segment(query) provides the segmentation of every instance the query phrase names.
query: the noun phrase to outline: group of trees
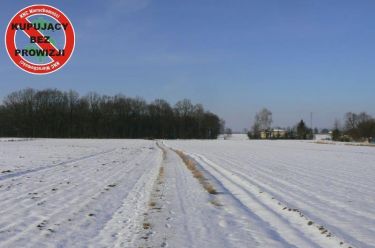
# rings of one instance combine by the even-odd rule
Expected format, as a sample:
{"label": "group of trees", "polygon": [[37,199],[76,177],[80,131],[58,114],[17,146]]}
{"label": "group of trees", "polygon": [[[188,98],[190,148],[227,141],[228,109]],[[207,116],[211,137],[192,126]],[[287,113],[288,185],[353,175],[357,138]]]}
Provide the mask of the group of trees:
{"label": "group of trees", "polygon": [[340,124],[336,119],[332,133],[332,139],[340,141],[373,141],[375,137],[375,119],[371,116],[365,112],[359,113],[347,112],[344,117],[344,125],[342,128]]}
{"label": "group of trees", "polygon": [[303,120],[301,120],[297,125],[295,129],[296,132],[295,133],[293,132],[294,135],[292,135],[293,138],[298,139],[313,139],[313,131],[312,129],[307,127]]}
{"label": "group of trees", "polygon": [[206,139],[215,139],[220,132],[221,122],[218,116],[205,110],[201,104],[194,105],[187,99],[177,102],[173,107],[164,100],[158,100],[148,103],[140,98],[131,98],[121,95],[109,96],[90,93],[82,97],[75,91],[64,92],[56,89],[37,90],[27,89],[14,92],[5,97],[0,107],[0,136],[25,137],[70,138],[142,138],[189,139],[193,138]]}
{"label": "group of trees", "polygon": [[[338,141],[366,141],[375,142],[375,119],[370,115],[365,112],[357,113],[349,112],[345,114],[343,127],[336,119],[332,133],[332,139]],[[266,138],[287,139],[312,139],[315,133],[316,134],[320,132],[316,127],[314,130],[306,126],[305,122],[302,120],[292,128],[288,128],[283,130],[271,130],[272,120],[272,112],[265,108],[255,114],[254,123],[248,135],[250,139],[260,139],[262,131],[266,136]],[[321,133],[328,133],[329,129],[323,129]]]}
{"label": "group of trees", "polygon": [[272,121],[273,123],[272,116],[272,112],[264,107],[263,109],[256,114],[254,119],[254,123],[252,127],[250,132],[248,132],[248,137],[251,139],[258,139],[262,138],[260,133],[264,132],[268,138],[273,139],[313,139],[313,130],[307,127],[304,121],[302,120],[293,128],[288,128],[284,130],[280,130],[274,131],[271,129]]}
{"label": "group of trees", "polygon": [[265,108],[263,108],[260,112],[256,113],[254,123],[252,127],[252,131],[254,135],[254,136],[258,136],[260,132],[265,130],[269,130],[271,129],[271,125],[273,121],[272,116],[272,112]]}

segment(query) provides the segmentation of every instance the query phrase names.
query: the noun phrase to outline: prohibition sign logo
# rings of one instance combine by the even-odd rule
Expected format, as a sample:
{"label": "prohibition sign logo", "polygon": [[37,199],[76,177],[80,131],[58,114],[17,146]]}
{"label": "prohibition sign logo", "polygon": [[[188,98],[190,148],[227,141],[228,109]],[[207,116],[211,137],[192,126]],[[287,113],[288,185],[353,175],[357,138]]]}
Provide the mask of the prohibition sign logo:
{"label": "prohibition sign logo", "polygon": [[12,61],[21,69],[32,74],[40,75],[52,73],[62,68],[68,61],[73,53],[75,45],[75,32],[72,24],[66,15],[56,8],[48,5],[32,5],[23,9],[16,14],[8,24],[5,36],[5,43],[8,54]]}

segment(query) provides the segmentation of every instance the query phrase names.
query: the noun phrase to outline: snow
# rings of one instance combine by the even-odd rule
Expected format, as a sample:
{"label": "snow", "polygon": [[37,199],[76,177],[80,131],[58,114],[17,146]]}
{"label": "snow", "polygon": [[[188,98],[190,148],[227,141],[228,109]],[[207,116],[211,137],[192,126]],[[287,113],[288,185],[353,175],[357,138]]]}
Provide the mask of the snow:
{"label": "snow", "polygon": [[[243,210],[237,207],[233,207],[230,211],[223,211],[218,207],[212,204],[213,197],[206,193],[196,179],[192,177],[191,173],[184,165],[175,152],[167,149],[166,158],[162,166],[163,166],[165,173],[162,183],[159,187],[161,194],[155,196],[153,200],[156,202],[156,210],[151,210],[147,217],[147,221],[153,224],[152,233],[143,245],[146,247],[151,244],[155,247],[159,247],[166,243],[170,247],[216,247],[220,248],[231,247],[248,247],[248,244],[255,244],[256,240],[251,236],[247,235],[247,229],[258,229],[252,222],[240,216],[245,215]],[[230,199],[230,203],[236,206],[239,204]],[[271,240],[270,244],[277,244]]]}
{"label": "snow", "polygon": [[[219,248],[276,247],[375,247],[375,192],[374,147],[315,143],[311,141],[260,141],[242,139],[239,135],[232,140],[149,141],[135,140],[0,139],[0,247],[215,247]],[[196,163],[206,179],[220,194],[209,194],[182,161],[176,150],[181,151]]]}
{"label": "snow", "polygon": [[[160,151],[152,141],[49,140],[36,140],[23,142],[0,143],[0,194],[1,198],[0,207],[0,247],[85,247],[89,246],[96,247],[102,243],[114,245],[118,240],[111,237],[125,233],[136,233],[136,227],[135,222],[142,217],[149,195],[149,188],[157,172],[160,162]],[[126,243],[128,240],[120,240]]]}
{"label": "snow", "polygon": [[315,134],[314,136],[314,140],[330,140],[332,139],[330,134]]}
{"label": "snow", "polygon": [[[282,243],[287,247],[374,247],[375,241],[375,190],[375,163],[375,151],[373,147],[338,146],[299,141],[229,141],[225,142],[219,141],[167,141],[168,145],[186,152],[198,161],[202,167],[222,185],[226,192],[243,204],[243,208],[259,218],[265,230],[273,231]],[[320,225],[325,228],[319,231]],[[339,242],[343,242],[345,246],[341,246]],[[309,221],[314,223],[308,226]],[[325,229],[329,230],[321,234]]]}
{"label": "snow", "polygon": [[218,139],[221,140],[249,140],[249,139],[247,134],[232,134],[230,135],[219,135]]}

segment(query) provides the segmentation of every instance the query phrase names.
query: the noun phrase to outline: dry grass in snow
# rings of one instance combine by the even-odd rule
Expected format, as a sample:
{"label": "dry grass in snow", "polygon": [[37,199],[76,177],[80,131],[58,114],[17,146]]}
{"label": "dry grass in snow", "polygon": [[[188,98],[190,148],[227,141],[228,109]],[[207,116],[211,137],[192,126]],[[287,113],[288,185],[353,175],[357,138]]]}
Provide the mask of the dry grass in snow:
{"label": "dry grass in snow", "polygon": [[183,161],[187,168],[191,171],[193,175],[199,182],[208,193],[213,194],[217,194],[217,192],[216,190],[204,176],[202,172],[198,169],[195,161],[186,155],[182,152],[177,150],[178,151],[175,151],[180,157]]}

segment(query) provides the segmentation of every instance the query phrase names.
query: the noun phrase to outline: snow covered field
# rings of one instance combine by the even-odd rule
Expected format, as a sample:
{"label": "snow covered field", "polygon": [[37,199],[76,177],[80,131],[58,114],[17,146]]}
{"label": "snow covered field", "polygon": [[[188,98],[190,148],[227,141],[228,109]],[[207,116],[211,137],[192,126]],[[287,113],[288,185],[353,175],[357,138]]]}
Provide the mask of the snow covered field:
{"label": "snow covered field", "polygon": [[[264,230],[263,234],[271,234],[260,238],[259,233],[253,233],[250,229],[248,234],[260,243],[262,247],[276,247],[268,243],[271,239],[277,242],[280,247],[375,247],[375,149],[371,147],[361,147],[315,143],[298,141],[167,141],[168,145],[186,152],[198,161],[203,168],[217,181],[224,193],[223,198],[232,198],[238,201],[242,209],[246,210],[248,219]],[[223,209],[228,208],[224,205]]]}
{"label": "snow covered field", "polygon": [[[109,247],[126,242],[131,243],[147,205],[151,186],[160,164],[161,154],[153,142],[146,141],[88,140],[34,140],[22,142],[0,142],[0,247],[97,247],[109,245]],[[112,219],[118,216],[122,218]]]}
{"label": "snow covered field", "polygon": [[[26,140],[0,139],[0,247],[127,247],[131,248],[148,247],[231,247],[235,248],[250,247],[375,247],[375,151],[373,147],[325,144],[297,141],[268,141],[230,140],[197,141],[93,140],[58,140],[42,139]],[[180,155],[185,154],[203,174],[204,180],[214,187],[218,194],[209,194]]]}

